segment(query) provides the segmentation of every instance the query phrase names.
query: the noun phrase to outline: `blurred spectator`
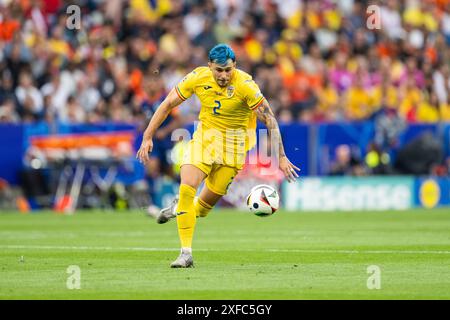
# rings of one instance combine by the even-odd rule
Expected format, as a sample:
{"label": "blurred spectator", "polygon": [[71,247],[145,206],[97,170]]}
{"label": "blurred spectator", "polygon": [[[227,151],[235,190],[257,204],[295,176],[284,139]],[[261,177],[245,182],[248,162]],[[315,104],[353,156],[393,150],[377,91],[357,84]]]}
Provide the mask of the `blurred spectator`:
{"label": "blurred spectator", "polygon": [[[175,178],[173,169],[177,168],[171,161],[171,151],[174,146],[172,139],[172,132],[183,124],[178,110],[174,109],[164,121],[155,135],[153,142],[153,149],[150,155],[150,159],[146,166],[146,179],[149,185],[150,193],[151,197],[154,197],[154,186],[156,178],[161,175],[169,176]],[[135,108],[143,110],[146,116],[146,119],[150,119],[156,111],[160,104],[166,98],[166,91],[163,82],[159,77],[152,75],[143,78],[143,89],[142,94],[139,99],[134,102],[135,113],[140,111]]]}
{"label": "blurred spectator", "polygon": [[31,59],[30,53],[27,47],[18,42],[10,43],[7,45],[5,47],[3,56],[6,58],[6,70],[8,70],[12,76],[13,83],[13,87],[17,87],[19,84],[19,76],[23,71],[31,69],[29,63]]}
{"label": "blurred spectator", "polygon": [[335,160],[330,169],[329,174],[332,175],[354,175],[359,176],[365,174],[363,166],[361,162],[352,152],[350,146],[346,145],[339,145],[335,151]]}
{"label": "blurred spectator", "polygon": [[23,71],[19,76],[19,84],[15,91],[16,96],[20,107],[21,113],[24,114],[33,115],[37,119],[38,119],[43,109],[43,97],[40,91],[34,86],[33,81],[32,75],[26,71]]}
{"label": "blurred spectator", "polygon": [[358,74],[355,79],[354,84],[348,89],[344,104],[346,109],[346,117],[351,120],[362,120],[366,119],[371,115],[374,110],[371,106],[371,97],[369,93],[363,84],[363,74]]}
{"label": "blurred spectator", "polygon": [[74,96],[70,96],[67,101],[67,114],[63,120],[64,122],[75,123],[81,123],[85,122],[86,118],[86,115],[84,110],[78,103],[75,97]]}
{"label": "blurred spectator", "polygon": [[404,37],[405,30],[404,32],[402,25],[402,19],[400,14],[399,5],[400,5],[399,1],[393,0],[387,0],[381,8],[381,22],[383,27],[386,31],[387,35],[391,38],[396,39],[400,39]]}
{"label": "blurred spectator", "polygon": [[440,109],[440,117],[442,121],[446,122],[450,122],[450,96],[447,101],[447,102],[440,103],[439,107]]}
{"label": "blurred spectator", "polygon": [[422,97],[422,99],[418,107],[417,114],[417,121],[424,123],[435,123],[440,120],[439,103],[437,96],[435,92],[431,92],[427,98]]}
{"label": "blurred spectator", "polygon": [[5,100],[11,99],[15,100],[14,89],[12,76],[9,70],[5,70],[1,75],[0,73],[0,105],[1,103],[2,105]]}
{"label": "blurred spectator", "polygon": [[331,84],[328,77],[324,77],[324,82],[323,86],[318,88],[317,93],[318,103],[317,105],[315,119],[321,121],[335,121],[343,118],[342,110],[340,108],[340,99],[337,91]]}
{"label": "blurred spectator", "polygon": [[96,107],[99,103],[101,99],[101,95],[98,89],[97,90],[98,84],[98,79],[94,73],[92,77],[88,77],[83,75],[81,79],[78,82],[76,91],[79,92],[77,98],[79,103],[88,114],[94,111]]}
{"label": "blurred spectator", "polygon": [[374,104],[379,111],[376,112],[374,116],[375,128],[375,136],[374,141],[377,147],[383,152],[397,148],[399,143],[399,136],[406,126],[405,120],[400,115],[398,109],[398,98],[397,93],[390,83],[389,79],[384,79],[381,85],[375,89],[374,98]]}
{"label": "blurred spectator", "polygon": [[393,170],[390,164],[390,157],[387,153],[382,151],[375,143],[370,143],[368,147],[367,153],[365,157],[365,163],[369,171],[369,174],[375,175],[392,174]]}
{"label": "blurred spectator", "polygon": [[403,74],[402,75],[399,80],[399,86],[401,86],[410,79],[414,81],[414,85],[420,89],[424,88],[425,84],[425,81],[423,72],[419,69],[417,65],[417,60],[413,57],[411,57],[407,59]]}
{"label": "blurred spectator", "polygon": [[320,84],[320,77],[315,74],[309,74],[302,64],[298,63],[295,67],[295,72],[291,75],[286,75],[284,79],[284,84],[289,93],[292,105],[292,109],[294,118],[298,118],[306,111],[310,109],[314,108],[317,100],[315,93]]}
{"label": "blurred spectator", "polygon": [[16,111],[15,112],[15,107],[14,100],[10,98],[7,98],[0,103],[0,123],[18,123],[20,122],[20,118]]}
{"label": "blurred spectator", "polygon": [[409,122],[417,122],[417,109],[422,100],[422,92],[416,85],[414,78],[408,77],[404,85],[400,89],[400,115],[404,118]]}
{"label": "blurred spectator", "polygon": [[66,119],[67,108],[66,104],[71,93],[70,88],[62,83],[61,79],[61,75],[59,70],[55,70],[51,76],[50,81],[42,86],[40,91],[43,97],[49,97],[49,105],[47,105],[55,115],[58,120],[65,121]]}
{"label": "blurred spectator", "polygon": [[440,103],[446,103],[449,97],[450,91],[450,67],[447,63],[443,63],[434,71],[433,75],[433,88],[437,96]]}
{"label": "blurred spectator", "polygon": [[344,52],[340,52],[335,55],[335,59],[333,60],[334,66],[331,68],[329,76],[333,86],[337,89],[339,94],[345,93],[350,86],[351,86],[352,82],[352,76],[350,72],[347,67],[347,56]]}

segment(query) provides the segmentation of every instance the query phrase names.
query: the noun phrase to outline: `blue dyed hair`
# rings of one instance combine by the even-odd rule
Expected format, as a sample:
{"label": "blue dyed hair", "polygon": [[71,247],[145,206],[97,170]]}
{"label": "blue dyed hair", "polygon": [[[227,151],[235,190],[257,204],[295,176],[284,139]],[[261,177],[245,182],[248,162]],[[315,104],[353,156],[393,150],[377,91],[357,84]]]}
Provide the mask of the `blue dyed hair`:
{"label": "blue dyed hair", "polygon": [[220,64],[218,65],[223,65],[227,63],[228,59],[230,59],[234,62],[236,60],[234,52],[231,48],[231,47],[225,44],[218,44],[210,50],[209,55],[208,57],[210,62]]}

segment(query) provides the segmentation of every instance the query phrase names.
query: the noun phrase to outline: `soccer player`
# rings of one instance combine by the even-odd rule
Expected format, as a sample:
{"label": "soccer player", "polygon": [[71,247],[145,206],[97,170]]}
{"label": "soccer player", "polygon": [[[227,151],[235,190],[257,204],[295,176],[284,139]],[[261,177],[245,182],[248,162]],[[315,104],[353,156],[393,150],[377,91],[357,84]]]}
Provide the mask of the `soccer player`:
{"label": "soccer player", "polygon": [[[285,154],[278,123],[267,101],[250,75],[236,68],[236,61],[234,52],[228,45],[220,44],[210,50],[208,67],[198,67],[187,75],[169,94],[156,111],[144,133],[143,140],[136,156],[141,162],[146,162],[153,147],[153,138],[157,130],[172,110],[195,93],[201,102],[201,110],[199,116],[200,124],[197,128],[190,142],[181,167],[179,195],[170,207],[162,209],[157,219],[158,223],[164,223],[172,218],[176,217],[181,245],[181,252],[177,259],[170,266],[174,268],[184,268],[193,267],[192,244],[194,229],[197,217],[205,217],[227,190],[233,179],[243,167],[247,151],[254,147],[256,140],[256,116],[268,129],[272,143],[277,144],[279,167],[289,182],[294,181],[298,176],[296,170],[300,170],[289,161]],[[197,189],[205,179],[205,184],[197,198]]]}
{"label": "soccer player", "polygon": [[[157,176],[162,172],[167,175],[173,177],[174,175],[172,168],[169,163],[168,158],[168,152],[172,149],[174,144],[170,137],[173,130],[179,127],[182,123],[181,117],[177,109],[173,109],[167,117],[161,124],[153,139],[153,147],[146,166],[146,177],[149,187],[150,198],[154,204],[155,197],[155,185]],[[143,84],[144,90],[142,90],[142,96],[140,104],[146,115],[149,119],[154,114],[159,106],[164,100],[167,94],[163,82],[161,78],[154,75],[144,77]],[[137,145],[141,145],[142,141],[136,141]]]}

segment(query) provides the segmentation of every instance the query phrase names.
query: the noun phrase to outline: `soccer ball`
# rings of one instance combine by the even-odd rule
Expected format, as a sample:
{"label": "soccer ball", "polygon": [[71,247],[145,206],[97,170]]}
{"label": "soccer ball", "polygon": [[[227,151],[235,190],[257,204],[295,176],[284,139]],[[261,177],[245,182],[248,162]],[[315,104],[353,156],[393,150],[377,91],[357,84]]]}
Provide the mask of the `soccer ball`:
{"label": "soccer ball", "polygon": [[280,200],[278,192],[272,187],[268,185],[261,184],[256,186],[252,188],[247,198],[247,202],[246,203],[249,210],[253,213],[258,216],[263,217],[269,216],[276,212],[279,207],[279,200]]}

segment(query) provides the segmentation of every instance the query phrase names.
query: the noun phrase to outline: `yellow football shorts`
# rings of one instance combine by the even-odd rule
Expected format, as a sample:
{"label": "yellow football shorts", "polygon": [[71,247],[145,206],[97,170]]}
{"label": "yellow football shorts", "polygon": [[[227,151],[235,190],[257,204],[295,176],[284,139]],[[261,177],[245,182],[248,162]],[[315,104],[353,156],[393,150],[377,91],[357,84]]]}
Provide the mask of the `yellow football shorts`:
{"label": "yellow football shorts", "polygon": [[195,134],[193,139],[189,142],[185,152],[181,166],[187,164],[193,165],[203,171],[207,176],[205,183],[208,189],[217,194],[221,195],[225,195],[230,185],[234,178],[243,167],[243,162],[245,159],[246,152],[231,152],[227,153],[226,151],[218,152],[219,149],[223,150],[221,145],[212,143],[202,143],[200,139],[195,139]]}

